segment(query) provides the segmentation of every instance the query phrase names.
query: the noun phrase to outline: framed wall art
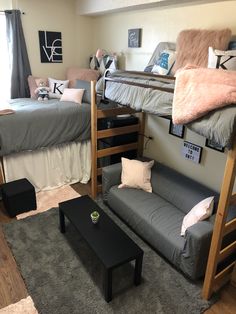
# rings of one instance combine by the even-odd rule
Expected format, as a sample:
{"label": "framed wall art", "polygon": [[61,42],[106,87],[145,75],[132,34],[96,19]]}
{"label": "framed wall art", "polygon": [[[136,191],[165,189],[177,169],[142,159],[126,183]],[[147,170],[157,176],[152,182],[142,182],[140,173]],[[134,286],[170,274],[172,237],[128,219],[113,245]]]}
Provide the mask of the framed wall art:
{"label": "framed wall art", "polygon": [[212,140],[206,139],[205,146],[218,151],[220,152],[224,152],[224,147],[220,145],[214,141]]}
{"label": "framed wall art", "polygon": [[141,29],[139,28],[137,29],[129,29],[128,32],[128,47],[130,48],[134,48],[141,47]]}
{"label": "framed wall art", "polygon": [[185,129],[184,125],[176,125],[172,123],[174,122],[170,121],[169,128],[169,134],[173,135],[177,137],[182,138],[184,137],[184,133]]}
{"label": "framed wall art", "polygon": [[40,51],[41,63],[62,63],[63,59],[62,56],[62,39],[61,32],[41,31],[39,31],[39,39]]}

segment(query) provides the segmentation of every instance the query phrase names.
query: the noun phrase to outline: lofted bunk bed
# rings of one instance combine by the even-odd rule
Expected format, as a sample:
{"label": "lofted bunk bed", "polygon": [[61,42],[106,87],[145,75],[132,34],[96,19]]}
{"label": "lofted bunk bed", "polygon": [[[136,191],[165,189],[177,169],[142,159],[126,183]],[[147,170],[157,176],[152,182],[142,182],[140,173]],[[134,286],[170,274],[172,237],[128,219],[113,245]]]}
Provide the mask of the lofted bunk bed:
{"label": "lofted bunk bed", "polygon": [[[172,103],[176,102],[176,92],[181,86],[181,80],[176,81],[176,77],[157,75],[143,72],[129,71],[117,71],[113,73],[108,73],[104,78],[104,98],[116,104],[114,109],[104,107],[102,108],[96,105],[96,101],[95,82],[92,82],[91,88],[92,92],[91,125],[92,147],[92,175],[91,179],[92,195],[95,199],[98,191],[101,191],[101,185],[98,184],[97,178],[102,172],[102,168],[98,167],[98,158],[120,152],[124,152],[130,149],[138,149],[139,155],[142,155],[145,123],[145,113],[157,114],[162,117],[174,118],[172,115]],[[230,102],[236,103],[234,99],[230,98],[226,107],[221,106],[209,112],[204,109],[199,113],[195,121],[188,122],[184,122],[186,126],[197,133],[217,142],[228,149],[227,159],[222,184],[214,226],[202,293],[203,299],[209,299],[212,295],[217,290],[228,281],[235,266],[236,256],[236,244],[235,237],[230,240],[225,241],[225,239],[236,230],[236,221],[235,214],[230,218],[229,211],[230,205],[236,204],[236,194],[232,194],[235,179],[236,163],[236,145],[235,141],[236,125],[236,106]],[[141,116],[138,126],[130,128],[118,128],[101,131],[97,130],[97,123],[100,118],[127,113],[134,113],[138,112]],[[126,145],[99,150],[97,143],[99,139],[108,136],[114,136],[122,134],[127,134],[135,130],[139,132],[139,141],[133,144]],[[193,69],[198,77],[199,69]],[[179,115],[176,120],[182,121]],[[180,97],[177,101],[184,101]],[[192,69],[187,75],[192,74]],[[231,206],[231,210],[236,208]]]}

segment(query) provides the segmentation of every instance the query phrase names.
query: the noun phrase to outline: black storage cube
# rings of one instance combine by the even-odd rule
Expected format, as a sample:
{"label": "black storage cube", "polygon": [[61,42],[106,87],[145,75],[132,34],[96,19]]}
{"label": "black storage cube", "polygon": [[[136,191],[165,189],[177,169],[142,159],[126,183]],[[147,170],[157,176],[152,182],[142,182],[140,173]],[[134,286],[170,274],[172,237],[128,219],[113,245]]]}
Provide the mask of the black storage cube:
{"label": "black storage cube", "polygon": [[27,211],[34,210],[37,208],[36,201],[35,189],[33,185],[25,178],[13,181],[3,184],[1,188],[2,190],[2,198],[5,208],[8,213],[10,217],[14,217],[19,214]]}

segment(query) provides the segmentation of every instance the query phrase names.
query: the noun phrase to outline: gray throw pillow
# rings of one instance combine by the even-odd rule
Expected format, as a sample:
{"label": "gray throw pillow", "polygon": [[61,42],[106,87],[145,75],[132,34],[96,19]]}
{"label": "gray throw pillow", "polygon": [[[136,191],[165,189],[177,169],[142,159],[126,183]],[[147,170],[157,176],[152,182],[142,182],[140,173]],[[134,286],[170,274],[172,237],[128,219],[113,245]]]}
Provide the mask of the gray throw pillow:
{"label": "gray throw pillow", "polygon": [[81,80],[76,80],[75,87],[76,88],[80,89],[84,89],[84,93],[83,96],[82,101],[87,103],[91,103],[91,83],[87,81]]}

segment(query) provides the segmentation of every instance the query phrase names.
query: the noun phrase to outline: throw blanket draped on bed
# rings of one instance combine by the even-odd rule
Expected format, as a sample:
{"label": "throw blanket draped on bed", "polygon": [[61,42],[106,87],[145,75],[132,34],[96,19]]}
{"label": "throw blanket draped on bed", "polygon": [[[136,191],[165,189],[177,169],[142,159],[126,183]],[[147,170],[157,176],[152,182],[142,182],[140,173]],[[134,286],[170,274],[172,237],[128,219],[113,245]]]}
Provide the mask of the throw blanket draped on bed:
{"label": "throw blanket draped on bed", "polygon": [[73,102],[65,101],[60,101],[57,99],[52,99],[48,101],[41,102],[27,98],[22,99],[15,99],[10,101],[11,107],[16,113],[0,117],[0,156],[2,156],[17,152],[28,150],[34,150],[39,148],[48,147],[59,144],[66,143],[73,141],[82,141],[90,139],[90,119],[91,105],[86,103],[79,105]]}
{"label": "throw blanket draped on bed", "polygon": [[[188,102],[196,102],[197,106],[201,113],[201,118],[195,117],[193,122],[187,123],[187,127],[199,134],[207,138],[216,142],[224,147],[231,149],[233,145],[236,134],[236,104],[231,104],[232,102],[236,103],[236,72],[232,72],[215,69],[200,69],[191,70],[189,69],[178,73],[176,78],[184,77],[194,73],[199,86],[202,86],[198,92],[198,86],[194,86],[194,89],[190,88],[188,95],[188,101],[182,91],[182,84],[178,85],[175,97],[178,95],[186,106],[186,108],[182,108],[182,104],[180,102],[181,110],[185,110],[184,119],[188,106]],[[116,82],[106,81],[105,96],[109,99],[126,106],[130,106],[134,109],[162,116],[171,116],[172,112],[172,106],[174,87],[174,80],[165,76],[161,77],[149,76],[145,73],[140,75],[140,72],[132,73],[124,71],[117,71],[109,75],[109,78],[114,79]],[[205,110],[208,104],[212,105],[212,99],[218,104],[218,109],[213,110],[213,105],[210,110]],[[167,88],[170,91],[152,90],[151,85]],[[227,74],[227,79],[222,81],[221,75]],[[210,79],[214,79],[212,74],[216,72],[215,83]],[[198,72],[206,73],[210,76],[208,81],[206,74],[202,75]],[[135,86],[130,86],[125,82],[133,82]],[[146,88],[141,86],[145,84]],[[215,92],[215,88],[217,84],[217,89]],[[218,82],[222,82],[221,86]],[[221,107],[226,104],[228,106]],[[235,82],[232,84],[232,79]],[[192,82],[188,81],[189,85]],[[214,96],[217,92],[217,97]]]}
{"label": "throw blanket draped on bed", "polygon": [[11,114],[15,112],[12,108],[10,104],[8,103],[2,103],[4,104],[0,104],[0,116]]}
{"label": "throw blanket draped on bed", "polygon": [[176,79],[173,103],[172,117],[174,124],[185,124],[193,121],[203,116],[213,110],[229,105],[236,104],[236,71],[228,71],[217,69],[211,69],[199,68],[197,69],[190,69],[181,71],[176,75]]}

